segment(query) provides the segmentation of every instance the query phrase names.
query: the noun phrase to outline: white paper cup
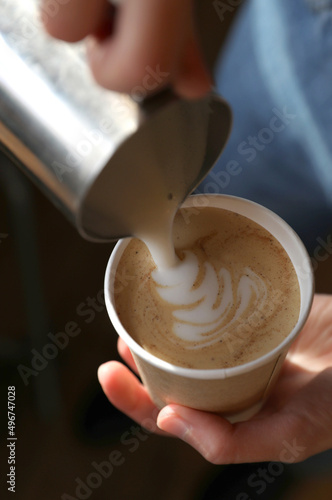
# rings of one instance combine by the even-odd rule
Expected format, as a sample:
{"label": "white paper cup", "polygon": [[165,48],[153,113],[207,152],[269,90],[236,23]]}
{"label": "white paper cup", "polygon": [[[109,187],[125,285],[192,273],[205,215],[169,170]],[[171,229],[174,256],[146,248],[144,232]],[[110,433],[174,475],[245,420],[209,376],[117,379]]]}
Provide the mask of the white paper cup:
{"label": "white paper cup", "polygon": [[123,327],[116,312],[114,302],[115,295],[114,280],[118,263],[130,239],[120,240],[115,247],[107,265],[105,280],[105,300],[108,313],[117,332],[130,348],[142,379],[156,405],[160,408],[170,403],[175,403],[201,410],[220,413],[232,422],[248,419],[260,410],[276,381],[283,362],[292,343],[300,332],[309,314],[314,294],[314,282],[310,259],[301,240],[289,225],[274,213],[258,204],[244,199],[232,196],[214,194],[212,195],[195,195],[188,198],[182,207],[197,209],[204,206],[226,209],[245,216],[264,227],[281,243],[291,260],[297,273],[301,296],[299,317],[296,326],[278,346],[262,357],[239,366],[221,369],[193,369],[176,366],[157,357],[144,350]]}

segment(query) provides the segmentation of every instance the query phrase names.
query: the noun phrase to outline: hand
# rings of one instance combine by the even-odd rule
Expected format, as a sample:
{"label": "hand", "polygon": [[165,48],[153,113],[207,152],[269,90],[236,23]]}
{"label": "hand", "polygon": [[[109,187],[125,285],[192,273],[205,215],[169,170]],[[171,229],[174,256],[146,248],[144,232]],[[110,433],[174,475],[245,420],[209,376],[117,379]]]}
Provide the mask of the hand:
{"label": "hand", "polygon": [[[303,330],[291,349],[274,390],[263,409],[251,420],[232,425],[220,416],[172,404],[158,411],[152,402],[145,388],[130,370],[114,360],[99,367],[99,379],[105,393],[111,402],[118,408],[140,424],[152,427],[151,422],[155,422],[154,429],[160,433],[165,432],[178,437],[188,443],[212,463],[218,464],[269,461],[296,462],[332,447],[332,295],[316,295],[311,313]],[[119,352],[132,369],[137,370],[128,348],[123,342],[119,340]]]}
{"label": "hand", "polygon": [[[60,5],[53,15],[47,15],[48,0],[42,0],[40,13],[46,29],[53,36],[71,42],[75,42],[88,36],[88,59],[95,78],[99,84],[109,89],[131,94],[137,86],[153,92],[169,83],[178,94],[190,98],[199,97],[205,94],[211,87],[211,78],[205,67],[196,36],[193,19],[193,0],[121,0],[116,8],[106,0],[72,0]],[[157,73],[157,78],[152,82],[150,71]]]}

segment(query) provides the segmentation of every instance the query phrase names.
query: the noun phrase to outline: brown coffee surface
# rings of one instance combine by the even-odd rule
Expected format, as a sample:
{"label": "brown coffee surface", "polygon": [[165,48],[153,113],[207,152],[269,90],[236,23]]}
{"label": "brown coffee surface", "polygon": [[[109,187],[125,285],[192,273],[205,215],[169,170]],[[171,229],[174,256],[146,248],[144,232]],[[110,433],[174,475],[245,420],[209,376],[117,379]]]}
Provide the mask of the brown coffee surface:
{"label": "brown coffee surface", "polygon": [[[179,366],[191,368],[224,368],[240,365],[260,357],[280,344],[288,335],[297,323],[300,307],[300,290],[295,270],[286,252],[281,245],[267,230],[244,216],[219,208],[205,207],[198,209],[181,209],[175,217],[173,229],[173,239],[177,256],[181,261],[168,285],[156,276],[156,267],[147,247],[143,242],[135,238],[131,240],[120,259],[115,280],[115,305],[120,321],[131,336],[147,351],[164,360]],[[193,263],[186,275],[180,265],[187,262]]]}

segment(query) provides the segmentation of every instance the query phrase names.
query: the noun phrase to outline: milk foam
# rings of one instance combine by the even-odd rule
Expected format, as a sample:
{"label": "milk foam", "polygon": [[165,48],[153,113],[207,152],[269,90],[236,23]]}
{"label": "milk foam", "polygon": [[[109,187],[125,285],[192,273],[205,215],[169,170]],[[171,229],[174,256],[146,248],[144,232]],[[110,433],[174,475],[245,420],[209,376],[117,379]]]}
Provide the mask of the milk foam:
{"label": "milk foam", "polygon": [[[162,299],[174,307],[173,315],[174,319],[173,332],[177,337],[189,343],[187,347],[193,349],[205,347],[220,341],[227,332],[236,322],[240,323],[247,318],[252,310],[263,309],[268,296],[268,287],[261,277],[248,267],[244,267],[236,288],[230,270],[223,268],[217,271],[211,263],[206,261],[201,264],[194,252],[185,251],[183,260],[173,267],[168,269],[157,268],[151,273],[159,295]],[[199,280],[200,266],[203,266],[203,278]]]}
{"label": "milk foam", "polygon": [[[173,228],[172,248],[175,252],[176,260],[161,258],[156,244],[153,255],[140,239],[133,238],[126,247],[118,265],[114,287],[116,308],[120,321],[136,342],[148,352],[175,365],[190,368],[208,369],[237,366],[257,358],[270,351],[282,342],[297,322],[300,305],[300,292],[296,273],[287,254],[278,241],[265,229],[247,218],[226,210],[208,207],[193,211],[183,209],[176,215]],[[156,223],[155,228],[164,242],[163,251],[168,252],[167,231]],[[145,241],[151,240],[151,234],[145,233]]]}

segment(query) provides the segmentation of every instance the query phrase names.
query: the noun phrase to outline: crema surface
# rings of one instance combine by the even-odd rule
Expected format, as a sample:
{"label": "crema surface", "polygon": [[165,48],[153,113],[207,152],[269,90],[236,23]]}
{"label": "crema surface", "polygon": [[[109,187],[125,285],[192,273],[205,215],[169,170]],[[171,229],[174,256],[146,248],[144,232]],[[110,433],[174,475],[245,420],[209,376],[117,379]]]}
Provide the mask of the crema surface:
{"label": "crema surface", "polygon": [[205,207],[198,209],[181,209],[176,216],[173,228],[173,239],[178,260],[177,264],[170,268],[157,268],[146,245],[140,240],[132,238],[120,260],[115,281],[115,302],[119,319],[128,332],[143,348],[160,358],[179,366],[194,368],[218,368],[236,366],[255,359],[276,347],[290,332],[298,320],[300,305],[300,292],[296,273],[288,256],[278,241],[266,230],[246,217],[218,208]]}

